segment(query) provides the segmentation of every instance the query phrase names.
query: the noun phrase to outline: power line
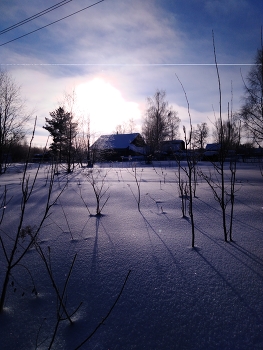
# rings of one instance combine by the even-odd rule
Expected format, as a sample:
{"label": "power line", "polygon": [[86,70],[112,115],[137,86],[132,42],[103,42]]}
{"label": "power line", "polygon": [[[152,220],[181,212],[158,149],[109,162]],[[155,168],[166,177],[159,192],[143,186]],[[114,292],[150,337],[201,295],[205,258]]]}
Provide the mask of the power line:
{"label": "power line", "polygon": [[32,16],[28,17],[28,18],[17,23],[0,31],[0,35],[2,35],[9,31],[10,31],[31,21],[48,13],[74,0],[64,0],[60,2],[38,13]]}
{"label": "power line", "polygon": [[30,32],[20,36],[14,39],[8,41],[2,44],[0,44],[0,47],[24,37],[38,31],[51,25],[61,21],[74,15],[81,12],[98,4],[106,0],[101,0],[97,2],[84,8],[73,13],[57,20],[39,28]]}
{"label": "power line", "polygon": [[[185,67],[192,66],[212,66],[212,67],[216,65],[215,63],[159,63],[135,63],[137,64],[129,63],[0,63],[0,66],[97,66],[104,67],[102,66],[111,67],[121,66],[128,67],[153,67],[158,66],[162,67],[167,66],[183,66],[181,67],[187,66]],[[231,66],[229,67],[235,66],[239,67],[240,66],[261,66],[261,64],[249,63],[218,63],[217,65],[220,66]]]}

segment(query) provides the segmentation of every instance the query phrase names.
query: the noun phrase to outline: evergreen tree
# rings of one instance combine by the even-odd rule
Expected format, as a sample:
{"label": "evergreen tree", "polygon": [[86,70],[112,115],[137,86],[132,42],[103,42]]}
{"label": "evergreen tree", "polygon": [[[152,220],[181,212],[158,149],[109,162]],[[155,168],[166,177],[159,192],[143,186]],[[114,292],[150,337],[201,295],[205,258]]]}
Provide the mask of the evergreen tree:
{"label": "evergreen tree", "polygon": [[53,141],[50,146],[50,150],[59,162],[67,162],[67,172],[70,172],[72,164],[74,164],[74,159],[75,147],[73,146],[73,142],[76,137],[78,124],[73,121],[73,117],[72,113],[66,112],[63,107],[60,107],[54,111],[50,112],[51,119],[45,118],[46,122],[45,126],[42,127],[47,130],[50,134],[53,139]]}

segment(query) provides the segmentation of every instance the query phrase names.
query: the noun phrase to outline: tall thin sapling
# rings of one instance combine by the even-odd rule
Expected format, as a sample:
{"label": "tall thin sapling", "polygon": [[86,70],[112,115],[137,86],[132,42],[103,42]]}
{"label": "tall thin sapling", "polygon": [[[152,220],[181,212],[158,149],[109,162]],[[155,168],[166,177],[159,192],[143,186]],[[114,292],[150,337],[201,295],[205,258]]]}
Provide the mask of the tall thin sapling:
{"label": "tall thin sapling", "polygon": [[[42,216],[32,235],[28,235],[26,240],[24,239],[23,234],[24,223],[26,218],[27,210],[29,202],[34,190],[39,172],[40,164],[38,166],[35,174],[31,180],[28,172],[29,162],[29,157],[35,132],[36,118],[29,148],[21,182],[21,192],[20,213],[14,237],[10,237],[6,232],[1,232],[0,239],[1,246],[6,263],[1,293],[0,304],[0,312],[3,312],[8,287],[8,283],[13,270],[22,263],[21,261],[29,250],[33,242],[37,237],[45,221],[49,215],[51,207],[55,204],[57,200],[63,191],[63,188],[53,201],[51,197],[54,181],[54,171],[49,180],[49,185],[46,196],[46,201]],[[5,218],[5,212],[2,213],[1,224]],[[6,192],[4,195],[4,200],[6,203]],[[11,241],[11,249],[8,248]]]}

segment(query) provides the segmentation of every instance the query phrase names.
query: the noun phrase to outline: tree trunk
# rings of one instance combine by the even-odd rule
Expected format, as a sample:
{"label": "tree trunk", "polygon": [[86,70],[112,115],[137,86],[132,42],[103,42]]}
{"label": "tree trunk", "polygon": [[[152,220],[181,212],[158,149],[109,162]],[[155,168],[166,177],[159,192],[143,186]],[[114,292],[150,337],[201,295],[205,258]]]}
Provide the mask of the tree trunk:
{"label": "tree trunk", "polygon": [[10,274],[11,270],[10,266],[9,265],[6,271],[5,277],[2,289],[1,297],[0,302],[0,313],[3,312],[4,304],[7,290],[9,279]]}

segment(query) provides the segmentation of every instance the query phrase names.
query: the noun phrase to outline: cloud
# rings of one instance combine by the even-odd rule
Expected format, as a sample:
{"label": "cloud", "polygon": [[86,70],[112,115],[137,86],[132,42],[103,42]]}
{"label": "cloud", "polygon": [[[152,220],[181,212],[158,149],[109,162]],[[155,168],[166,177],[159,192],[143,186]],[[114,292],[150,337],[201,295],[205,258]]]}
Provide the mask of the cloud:
{"label": "cloud", "polygon": [[[183,47],[182,37],[173,17],[163,13],[162,9],[156,9],[151,1],[135,1],[130,2],[112,1],[103,3],[35,33],[30,37],[23,38],[24,47],[32,61],[41,59],[43,63],[114,63],[159,63],[176,59]],[[33,28],[41,26],[65,15],[81,8],[85,4],[78,5],[73,2],[69,9],[65,5],[59,15],[55,11],[35,21],[39,24]],[[39,37],[39,41],[32,45],[31,39]],[[31,29],[30,25],[27,30]]]}
{"label": "cloud", "polygon": [[[108,124],[109,132],[113,131],[117,123],[128,121],[132,112],[137,118],[144,115],[146,97],[153,95],[158,88],[166,90],[168,101],[181,112],[180,118],[187,120],[185,96],[175,74],[177,74],[185,87],[191,108],[194,112],[193,122],[204,122],[208,116],[213,116],[213,109],[218,110],[218,83],[214,66],[202,66],[197,64],[210,64],[214,62],[211,30],[215,29],[217,57],[219,63],[246,63],[251,61],[255,44],[250,37],[252,32],[247,29],[257,27],[256,15],[255,20],[251,21],[251,13],[255,13],[256,7],[251,6],[247,12],[247,2],[226,1],[188,0],[175,2],[154,0],[137,0],[127,1],[113,0],[104,2],[78,14],[1,48],[1,63],[18,64],[17,66],[7,66],[21,85],[30,105],[36,109],[41,127],[50,111],[58,107],[58,102],[62,97],[64,91],[70,92],[78,85],[89,84],[95,79],[102,79],[120,94],[112,123]],[[224,113],[227,108],[227,104],[231,99],[231,80],[233,87],[234,105],[237,109],[243,85],[240,73],[240,66],[220,66],[220,72]],[[80,0],[71,2],[67,5],[9,34],[9,39],[51,22],[93,3],[91,0]],[[11,25],[6,20],[10,14],[10,22],[16,22],[45,8],[54,3],[41,3],[24,0],[23,14],[19,15],[20,1],[10,0],[11,4],[3,6],[4,26]],[[246,12],[250,14],[246,20],[245,28],[232,25],[231,20],[242,22]],[[104,97],[101,103],[110,106]],[[245,77],[247,68],[241,67]],[[237,10],[236,3],[241,4]],[[14,10],[11,15],[11,5]],[[184,66],[180,64],[193,64]]]}

